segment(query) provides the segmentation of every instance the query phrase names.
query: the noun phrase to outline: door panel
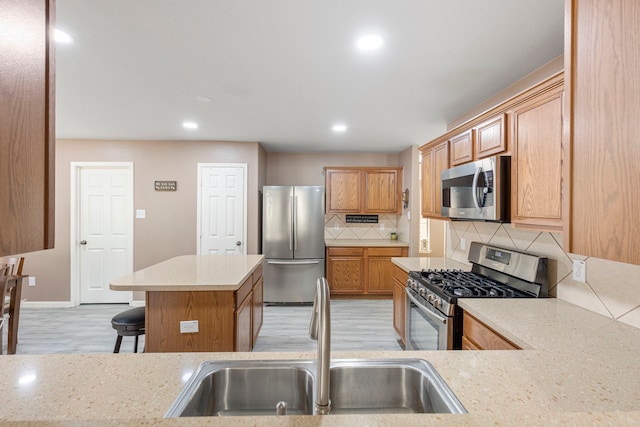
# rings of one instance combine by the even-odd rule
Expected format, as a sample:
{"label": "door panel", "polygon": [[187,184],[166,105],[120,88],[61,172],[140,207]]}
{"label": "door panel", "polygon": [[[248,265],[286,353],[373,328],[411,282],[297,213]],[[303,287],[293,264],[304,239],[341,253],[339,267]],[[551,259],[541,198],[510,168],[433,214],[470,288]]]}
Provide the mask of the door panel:
{"label": "door panel", "polygon": [[263,251],[266,258],[288,259],[293,258],[293,238],[292,219],[293,187],[287,186],[269,186],[263,188]]}
{"label": "door panel", "polygon": [[129,274],[133,271],[133,223],[133,204],[132,199],[133,191],[132,172],[130,168],[116,167],[91,167],[87,166],[80,169],[80,196],[79,225],[80,303],[106,303],[129,302],[132,296],[131,292],[110,291],[109,282],[119,277]]}
{"label": "door panel", "polygon": [[202,166],[199,172],[201,185],[200,192],[200,226],[199,235],[200,239],[199,254],[242,254],[246,253],[244,230],[245,208],[245,171],[243,167],[233,166]]}
{"label": "door panel", "polygon": [[324,191],[323,187],[317,186],[311,187],[294,187],[294,212],[295,216],[294,237],[294,258],[299,259],[307,259],[322,258],[325,252],[324,237]]}

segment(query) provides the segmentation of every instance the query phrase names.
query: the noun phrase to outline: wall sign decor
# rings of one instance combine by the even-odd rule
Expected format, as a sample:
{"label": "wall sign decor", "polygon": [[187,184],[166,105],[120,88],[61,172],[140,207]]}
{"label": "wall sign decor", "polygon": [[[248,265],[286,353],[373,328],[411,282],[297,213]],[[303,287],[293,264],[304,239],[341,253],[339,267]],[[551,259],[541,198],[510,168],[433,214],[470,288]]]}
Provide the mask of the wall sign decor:
{"label": "wall sign decor", "polygon": [[346,217],[346,223],[378,223],[378,215],[353,215],[347,214]]}
{"label": "wall sign decor", "polygon": [[156,191],[177,191],[177,181],[154,181],[155,192]]}

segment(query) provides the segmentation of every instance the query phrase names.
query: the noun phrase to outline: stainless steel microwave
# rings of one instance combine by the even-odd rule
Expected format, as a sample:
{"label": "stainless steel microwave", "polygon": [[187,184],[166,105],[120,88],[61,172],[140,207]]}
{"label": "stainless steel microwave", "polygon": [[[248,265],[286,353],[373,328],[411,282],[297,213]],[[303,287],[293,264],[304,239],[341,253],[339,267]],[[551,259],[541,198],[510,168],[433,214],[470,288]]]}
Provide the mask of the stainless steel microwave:
{"label": "stainless steel microwave", "polygon": [[509,222],[510,216],[510,157],[504,156],[495,156],[462,165],[441,172],[442,190],[442,198],[441,215],[452,219]]}

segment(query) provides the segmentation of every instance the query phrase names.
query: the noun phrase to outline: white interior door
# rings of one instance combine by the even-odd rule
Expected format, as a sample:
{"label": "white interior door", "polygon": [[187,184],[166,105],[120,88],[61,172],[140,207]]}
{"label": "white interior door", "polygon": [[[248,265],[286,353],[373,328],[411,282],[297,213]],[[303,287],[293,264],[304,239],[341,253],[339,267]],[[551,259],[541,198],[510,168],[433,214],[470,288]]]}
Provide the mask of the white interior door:
{"label": "white interior door", "polygon": [[79,180],[79,221],[78,240],[80,295],[80,303],[110,303],[129,302],[132,298],[132,292],[113,291],[109,290],[109,281],[133,272],[133,172],[131,167],[80,167]]}
{"label": "white interior door", "polygon": [[246,254],[246,164],[198,164],[199,195],[198,200],[199,207],[198,254]]}

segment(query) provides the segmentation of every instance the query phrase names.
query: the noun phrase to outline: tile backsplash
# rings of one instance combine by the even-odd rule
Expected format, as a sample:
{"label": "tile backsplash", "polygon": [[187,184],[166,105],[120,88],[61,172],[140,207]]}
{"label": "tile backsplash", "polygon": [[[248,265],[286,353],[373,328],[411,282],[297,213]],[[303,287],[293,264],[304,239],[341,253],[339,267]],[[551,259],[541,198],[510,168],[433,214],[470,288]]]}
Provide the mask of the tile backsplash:
{"label": "tile backsplash", "polygon": [[[479,241],[504,247],[535,253],[549,258],[550,282],[550,296],[556,297],[612,319],[640,328],[640,266],[567,253],[562,250],[562,234],[517,229],[508,224],[477,222],[453,221],[447,223],[446,256],[466,263],[469,243],[473,241]],[[572,270],[573,260],[586,260],[586,283],[577,282],[572,279]]]}
{"label": "tile backsplash", "polygon": [[325,239],[353,239],[357,240],[374,239],[389,239],[392,231],[397,231],[398,215],[379,215],[378,219],[378,223],[373,224],[369,223],[346,223],[346,215],[342,214],[329,214],[325,216],[325,224],[324,231]]}

